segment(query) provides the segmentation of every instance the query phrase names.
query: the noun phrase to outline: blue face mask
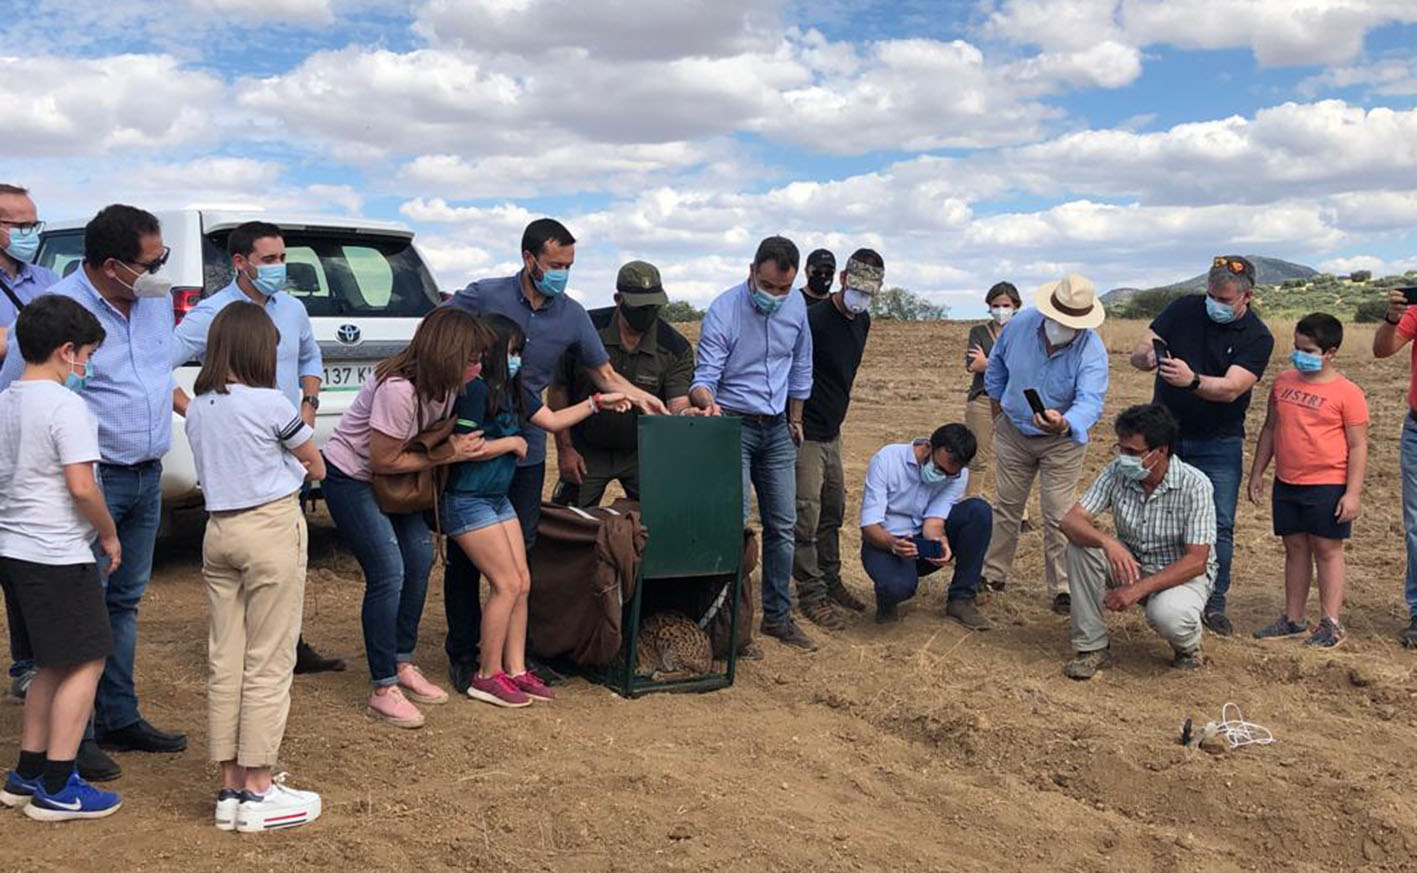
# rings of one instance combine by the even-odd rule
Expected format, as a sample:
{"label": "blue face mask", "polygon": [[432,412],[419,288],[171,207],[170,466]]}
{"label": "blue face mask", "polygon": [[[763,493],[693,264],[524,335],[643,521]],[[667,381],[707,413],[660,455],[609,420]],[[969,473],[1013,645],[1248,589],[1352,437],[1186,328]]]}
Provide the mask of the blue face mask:
{"label": "blue face mask", "polygon": [[507,364],[508,368],[509,378],[515,378],[521,369],[522,359],[520,355],[513,354],[509,354]]}
{"label": "blue face mask", "polygon": [[1314,373],[1321,372],[1324,366],[1324,359],[1322,355],[1303,351],[1295,349],[1291,354],[1291,360],[1295,368],[1302,373]]}
{"label": "blue face mask", "polygon": [[257,265],[257,276],[251,280],[255,288],[264,296],[269,297],[284,289],[287,276],[287,265],[283,263]]}
{"label": "blue face mask", "polygon": [[1219,324],[1228,324],[1234,321],[1237,316],[1233,305],[1222,303],[1207,295],[1205,302],[1207,314],[1213,321]]}
{"label": "blue face mask", "polygon": [[930,485],[937,485],[958,478],[958,474],[952,475],[946,473],[935,464],[933,460],[929,460],[920,466],[920,478],[923,484]]}
{"label": "blue face mask", "polygon": [[541,278],[533,281],[538,292],[548,297],[555,297],[563,293],[568,285],[569,277],[569,269],[561,269],[557,270],[544,270]]}
{"label": "blue face mask", "polygon": [[27,263],[32,263],[40,242],[40,234],[37,228],[25,231],[12,227],[8,230],[9,242],[4,249],[7,254],[19,261]]}
{"label": "blue face mask", "polygon": [[66,388],[76,393],[80,392],[86,387],[87,383],[94,375],[94,369],[92,360],[85,361],[84,372],[82,376],[72,371],[73,364],[71,364],[71,372],[66,375],[64,384]]}
{"label": "blue face mask", "polygon": [[755,286],[751,290],[751,299],[755,308],[765,316],[771,316],[783,307],[790,295],[779,297],[770,294]]}
{"label": "blue face mask", "polygon": [[1144,463],[1143,456],[1119,455],[1117,459],[1117,471],[1125,478],[1135,482],[1139,482],[1145,479],[1150,475],[1151,471]]}

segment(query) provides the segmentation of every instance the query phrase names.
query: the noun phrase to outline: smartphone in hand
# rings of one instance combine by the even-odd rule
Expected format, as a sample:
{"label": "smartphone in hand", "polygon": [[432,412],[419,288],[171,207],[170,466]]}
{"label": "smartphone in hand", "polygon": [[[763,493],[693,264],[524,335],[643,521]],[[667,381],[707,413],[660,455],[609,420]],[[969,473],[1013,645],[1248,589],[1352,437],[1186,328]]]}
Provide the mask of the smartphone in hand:
{"label": "smartphone in hand", "polygon": [[944,555],[942,543],[936,540],[927,539],[921,536],[917,536],[913,538],[917,551],[918,557],[924,559],[940,560]]}
{"label": "smartphone in hand", "polygon": [[1152,342],[1156,361],[1158,365],[1164,360],[1170,357],[1169,353],[1168,346],[1165,340],[1158,338],[1154,338]]}
{"label": "smartphone in hand", "polygon": [[1413,286],[1409,287],[1404,287],[1395,289],[1402,292],[1408,305],[1417,305],[1417,286]]}
{"label": "smartphone in hand", "polygon": [[1037,391],[1032,388],[1027,388],[1022,392],[1034,413],[1041,416],[1045,413],[1046,409]]}

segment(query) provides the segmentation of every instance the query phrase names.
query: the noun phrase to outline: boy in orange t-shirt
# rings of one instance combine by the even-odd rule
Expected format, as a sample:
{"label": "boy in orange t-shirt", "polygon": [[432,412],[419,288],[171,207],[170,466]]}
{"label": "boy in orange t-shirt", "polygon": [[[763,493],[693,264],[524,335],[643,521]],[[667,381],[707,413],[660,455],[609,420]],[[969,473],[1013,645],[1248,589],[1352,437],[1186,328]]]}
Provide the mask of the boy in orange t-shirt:
{"label": "boy in orange t-shirt", "polygon": [[[1342,324],[1329,314],[1317,313],[1304,317],[1296,327],[1291,358],[1294,368],[1278,375],[1271,390],[1266,419],[1259,436],[1248,488],[1249,499],[1259,505],[1263,493],[1264,473],[1272,457],[1277,465],[1272,501],[1274,532],[1284,541],[1286,612],[1273,624],[1255,631],[1254,638],[1269,640],[1308,635],[1305,644],[1330,648],[1341,643],[1347,634],[1339,618],[1343,600],[1345,577],[1344,541],[1351,535],[1351,523],[1360,513],[1360,497],[1367,459],[1368,409],[1363,391],[1334,368],[1332,362],[1343,338]],[[1322,618],[1311,633],[1305,621],[1307,599],[1314,566],[1317,570]]]}

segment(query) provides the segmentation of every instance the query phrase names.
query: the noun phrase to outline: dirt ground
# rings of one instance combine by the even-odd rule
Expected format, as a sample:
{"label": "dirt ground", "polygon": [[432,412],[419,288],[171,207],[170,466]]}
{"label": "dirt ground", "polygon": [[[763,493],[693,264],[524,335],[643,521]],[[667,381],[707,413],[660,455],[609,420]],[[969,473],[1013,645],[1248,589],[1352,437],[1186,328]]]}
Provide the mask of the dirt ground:
{"label": "dirt ground", "polygon": [[[217,832],[210,824],[216,770],[205,759],[205,601],[199,573],[200,518],[163,543],[142,614],[138,680],[146,716],[158,726],[188,730],[192,747],[177,757],[122,755],[124,810],[103,822],[48,827],[15,815],[0,817],[0,871],[180,870],[811,871],[1304,871],[1417,869],[1417,814],[1410,780],[1417,742],[1413,655],[1399,648],[1404,564],[1397,443],[1409,370],[1406,360],[1372,361],[1370,328],[1353,328],[1339,363],[1368,393],[1374,427],[1367,490],[1349,553],[1348,642],[1336,652],[1308,652],[1297,642],[1257,644],[1247,634],[1281,610],[1282,554],[1264,509],[1241,503],[1231,612],[1241,634],[1205,644],[1213,663],[1193,675],[1170,671],[1167,650],[1136,613],[1111,618],[1117,666],[1090,683],[1071,683],[1060,672],[1069,652],[1066,621],[1048,612],[1041,583],[1041,534],[1024,536],[1011,589],[982,604],[998,629],[972,635],[940,617],[945,579],[929,579],[899,625],[883,630],[863,616],[808,656],[767,641],[764,661],[743,663],[735,688],[709,695],[657,695],[630,702],[578,679],[560,688],[558,702],[510,712],[459,699],[426,710],[427,727],[410,733],[373,723],[363,713],[367,685],[358,618],[362,579],[323,516],[314,525],[305,635],[323,650],[350,659],[348,673],[297,678],[283,756],[293,784],[322,792],[326,812],[316,825],[255,838]],[[966,325],[879,325],[875,327],[845,432],[850,517],[857,509],[866,463],[880,445],[913,437],[963,415],[965,379],[961,366]],[[1150,398],[1150,379],[1125,365],[1140,323],[1107,325],[1114,381],[1089,457],[1085,482],[1110,457],[1110,419],[1124,406]],[[1277,744],[1214,755],[1177,746],[1182,719],[1215,720],[1227,700],[1275,732]],[[418,654],[430,677],[444,682],[442,588],[435,569]],[[870,585],[854,559],[859,536],[849,523],[843,541],[848,585],[867,595]],[[0,750],[17,744],[20,708],[0,707]],[[1290,325],[1279,325],[1275,368],[1290,349]],[[1257,402],[1250,424],[1251,441],[1264,411]]]}

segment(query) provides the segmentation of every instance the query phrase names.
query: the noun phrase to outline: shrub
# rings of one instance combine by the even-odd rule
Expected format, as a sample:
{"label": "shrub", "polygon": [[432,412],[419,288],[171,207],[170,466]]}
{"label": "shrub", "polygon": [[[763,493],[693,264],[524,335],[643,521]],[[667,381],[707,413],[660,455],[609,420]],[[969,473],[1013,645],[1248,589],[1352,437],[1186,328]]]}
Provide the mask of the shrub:
{"label": "shrub", "polygon": [[1151,319],[1156,317],[1169,303],[1178,298],[1195,292],[1182,289],[1166,288],[1157,288],[1138,292],[1112,311],[1115,317],[1127,319]]}
{"label": "shrub", "polygon": [[1389,303],[1384,299],[1375,297],[1364,301],[1357,308],[1354,315],[1354,321],[1360,323],[1372,323],[1384,321]]}
{"label": "shrub", "polygon": [[942,320],[948,316],[948,307],[931,303],[928,299],[899,286],[886,289],[874,295],[870,308],[870,313],[873,319],[908,321],[929,321]]}
{"label": "shrub", "polygon": [[1299,278],[1291,278],[1283,280],[1281,287],[1285,289],[1301,288],[1308,284],[1306,280]]}
{"label": "shrub", "polygon": [[702,320],[705,313],[697,309],[686,301],[676,300],[666,305],[662,311],[661,316],[666,322],[677,323],[689,322]]}
{"label": "shrub", "polygon": [[1372,272],[1369,270],[1358,270],[1352,272],[1349,277],[1351,282],[1358,283],[1366,283],[1372,279]]}

